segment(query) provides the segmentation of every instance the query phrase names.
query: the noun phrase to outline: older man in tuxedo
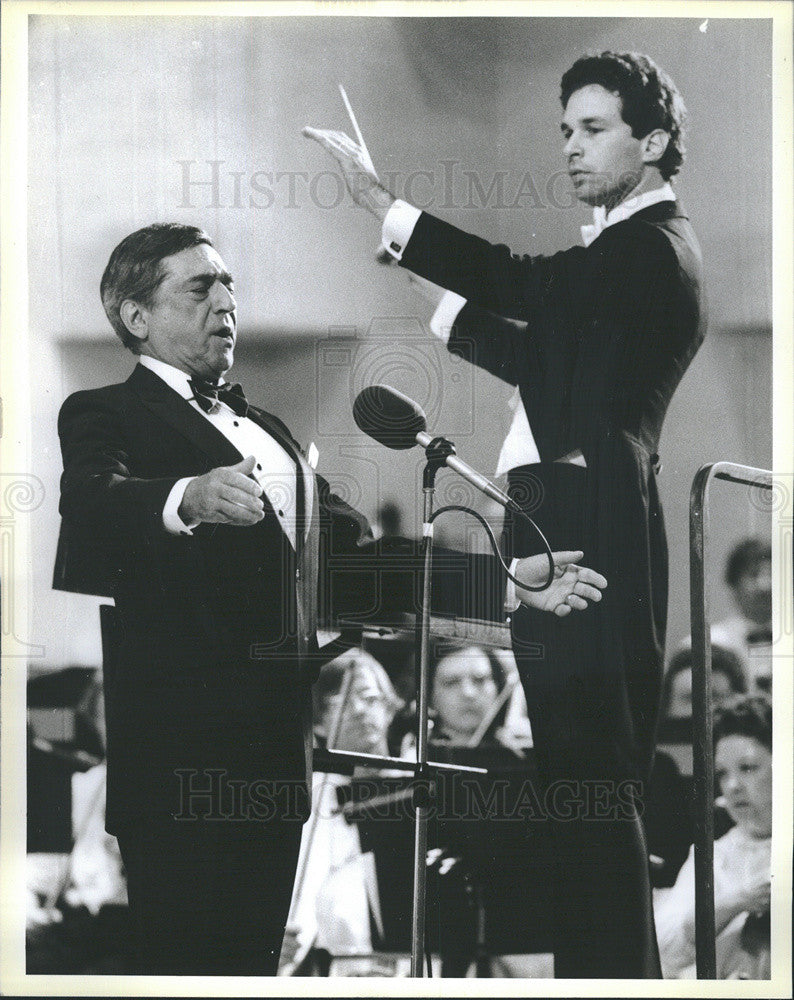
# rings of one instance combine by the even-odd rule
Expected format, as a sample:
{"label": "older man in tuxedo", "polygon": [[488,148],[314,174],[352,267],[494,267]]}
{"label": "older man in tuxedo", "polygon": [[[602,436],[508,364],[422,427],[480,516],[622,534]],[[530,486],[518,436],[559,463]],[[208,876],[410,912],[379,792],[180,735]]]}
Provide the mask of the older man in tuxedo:
{"label": "older man in tuxedo", "polygon": [[[548,782],[602,782],[612,796],[629,782],[639,786],[650,775],[662,672],[667,600],[667,549],[657,486],[659,436],[668,402],[705,334],[700,253],[694,233],[670,183],[683,162],[684,103],[670,78],[644,55],[608,52],[581,58],[563,75],[561,87],[563,152],[577,199],[594,208],[594,225],[583,227],[584,244],[547,256],[522,256],[466,233],[396,198],[373,178],[361,149],[343,133],[305,129],[338,159],[354,199],[380,220],[382,245],[399,263],[434,284],[439,304],[430,326],[455,351],[516,387],[514,418],[496,470],[507,473],[510,492],[543,527],[553,547],[560,537],[584,550],[587,561],[611,581],[602,604],[560,621],[522,605],[513,618],[514,647],[526,694],[539,766]],[[555,832],[556,975],[568,977],[659,977],[660,971],[653,926],[645,844],[637,815],[624,819],[609,810],[597,817],[586,806],[582,815],[563,817]],[[507,525],[507,542],[513,556],[526,556],[537,542],[519,520]],[[527,655],[527,641],[542,642],[543,660]]]}
{"label": "older man in tuxedo", "polygon": [[[247,402],[240,387],[222,381],[233,360],[237,331],[233,279],[207,234],[191,225],[155,224],[127,236],[112,253],[101,283],[102,303],[117,335],[139,360],[126,382],[70,395],[58,420],[64,463],[60,508],[63,520],[54,586],[115,598],[115,622],[105,661],[108,777],[107,828],[117,836],[127,874],[131,912],[140,948],[140,972],[163,974],[275,974],[288,909],[311,775],[311,686],[321,660],[317,638],[321,549],[345,561],[359,553],[371,537],[365,518],[332,494],[281,421]],[[579,573],[562,567],[554,585],[537,599],[560,614],[601,593]],[[523,564],[529,578],[544,577],[543,558]],[[367,600],[351,586],[347,607]]]}
{"label": "older man in tuxedo", "polygon": [[320,530],[331,530],[335,546],[352,551],[370,535],[364,518],[331,495],[326,483],[316,475],[280,420],[248,404],[237,387],[217,384],[232,363],[236,337],[236,304],[231,276],[206,234],[191,226],[154,225],[128,236],[113,252],[101,283],[102,302],[118,336],[140,359],[130,378],[122,384],[73,394],[64,404],[58,421],[64,460],[61,503],[63,530],[55,586],[114,596],[116,607],[115,640],[106,667],[108,754],[107,826],[118,838],[128,877],[130,903],[142,949],[140,972],[274,974],[294,876],[309,775],[311,659],[317,651],[317,565]]}

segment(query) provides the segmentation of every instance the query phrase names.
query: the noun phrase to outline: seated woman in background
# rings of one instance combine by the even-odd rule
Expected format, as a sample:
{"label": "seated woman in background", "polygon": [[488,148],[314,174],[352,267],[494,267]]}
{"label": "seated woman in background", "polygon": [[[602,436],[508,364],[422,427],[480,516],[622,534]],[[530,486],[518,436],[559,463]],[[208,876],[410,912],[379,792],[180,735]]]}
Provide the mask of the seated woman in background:
{"label": "seated woman in background", "polygon": [[[281,955],[279,975],[294,975],[313,950],[334,956],[369,954],[372,950],[370,914],[378,924],[377,886],[372,855],[362,855],[357,826],[349,824],[338,811],[337,790],[350,779],[336,774],[314,774],[312,816],[304,827],[292,903]],[[401,704],[382,665],[366,651],[354,648],[324,666],[313,689],[316,742],[331,749],[382,755],[387,753],[386,735],[394,713]],[[312,974],[304,965],[299,974]]]}
{"label": "seated woman in background", "polygon": [[[772,709],[770,701],[763,695],[745,695],[728,702],[719,710],[714,723],[715,772],[723,803],[735,825],[714,843],[714,888],[717,941],[717,976],[721,979],[767,979],[770,974],[769,932],[772,794]],[[655,917],[664,978],[695,979],[695,924],[694,851],[693,847],[673,887],[655,892]]]}

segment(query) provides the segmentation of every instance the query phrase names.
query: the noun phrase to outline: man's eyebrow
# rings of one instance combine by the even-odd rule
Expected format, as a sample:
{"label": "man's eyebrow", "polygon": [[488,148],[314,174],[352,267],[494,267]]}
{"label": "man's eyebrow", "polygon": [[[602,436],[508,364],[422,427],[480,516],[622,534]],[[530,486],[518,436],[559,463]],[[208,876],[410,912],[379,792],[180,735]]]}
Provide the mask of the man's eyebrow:
{"label": "man's eyebrow", "polygon": [[227,285],[233,283],[233,277],[227,270],[220,271],[211,271],[192,275],[186,279],[186,284],[199,283],[204,283],[211,286],[217,279]]}
{"label": "man's eyebrow", "polygon": [[[604,124],[606,120],[603,117],[597,116],[590,117],[579,119],[579,124],[583,125]],[[571,125],[563,120],[560,125],[561,131],[569,130],[571,129]]]}

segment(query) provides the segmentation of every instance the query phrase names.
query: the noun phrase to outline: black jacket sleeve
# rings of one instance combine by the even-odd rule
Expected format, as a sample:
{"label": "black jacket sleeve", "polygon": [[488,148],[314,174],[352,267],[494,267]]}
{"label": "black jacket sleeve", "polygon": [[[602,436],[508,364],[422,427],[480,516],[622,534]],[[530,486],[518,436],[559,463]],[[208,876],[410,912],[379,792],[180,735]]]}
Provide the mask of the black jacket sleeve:
{"label": "black jacket sleeve", "polygon": [[526,323],[504,317],[468,303],[461,310],[452,329],[448,343],[450,352],[481,368],[510,385],[517,386],[526,377],[527,373],[537,367],[539,355],[537,345],[530,334]]}
{"label": "black jacket sleeve", "polygon": [[64,467],[59,508],[62,520],[55,561],[53,584],[54,589],[107,597],[114,597],[120,571],[133,549],[140,549],[166,534],[161,517],[165,502],[177,478],[143,478],[132,475],[130,453],[122,427],[122,414],[110,396],[102,390],[80,391],[68,398],[61,409],[58,424]]}
{"label": "black jacket sleeve", "polygon": [[575,268],[580,266],[585,254],[584,247],[575,247],[551,256],[515,255],[506,245],[494,244],[459,229],[424,212],[419,218],[401,259],[401,265],[440,285],[461,295],[475,305],[498,315],[526,321],[532,326],[534,310],[542,300],[544,290],[561,268]]}
{"label": "black jacket sleeve", "polygon": [[111,537],[130,533],[161,534],[165,531],[162,520],[163,507],[178,477],[150,478],[135,477],[131,472],[129,450],[126,444],[120,412],[100,391],[77,392],[66,400],[60,412],[58,424],[64,467],[61,483],[60,512],[64,520],[75,526],[85,527]]}

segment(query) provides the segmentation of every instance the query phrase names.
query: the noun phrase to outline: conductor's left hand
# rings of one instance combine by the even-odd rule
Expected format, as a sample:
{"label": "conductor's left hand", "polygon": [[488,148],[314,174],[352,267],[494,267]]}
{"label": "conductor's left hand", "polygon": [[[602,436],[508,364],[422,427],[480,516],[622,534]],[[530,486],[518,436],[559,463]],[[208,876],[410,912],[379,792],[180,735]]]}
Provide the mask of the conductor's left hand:
{"label": "conductor's left hand", "polygon": [[339,165],[348,190],[355,203],[366,209],[382,222],[395,199],[379,181],[369,167],[365,156],[360,146],[344,132],[314,128],[307,126],[301,131],[304,136],[315,140],[332,155]]}
{"label": "conductor's left hand", "polygon": [[[555,578],[547,589],[540,591],[527,591],[516,584],[516,596],[526,605],[544,611],[551,612],[560,617],[568,616],[573,610],[584,610],[592,603],[600,601],[607,582],[606,578],[592,569],[577,564],[583,557],[583,551],[565,551],[552,553],[555,569]],[[520,580],[533,586],[542,585],[548,574],[548,558],[544,553],[522,559],[517,563],[514,575]]]}

